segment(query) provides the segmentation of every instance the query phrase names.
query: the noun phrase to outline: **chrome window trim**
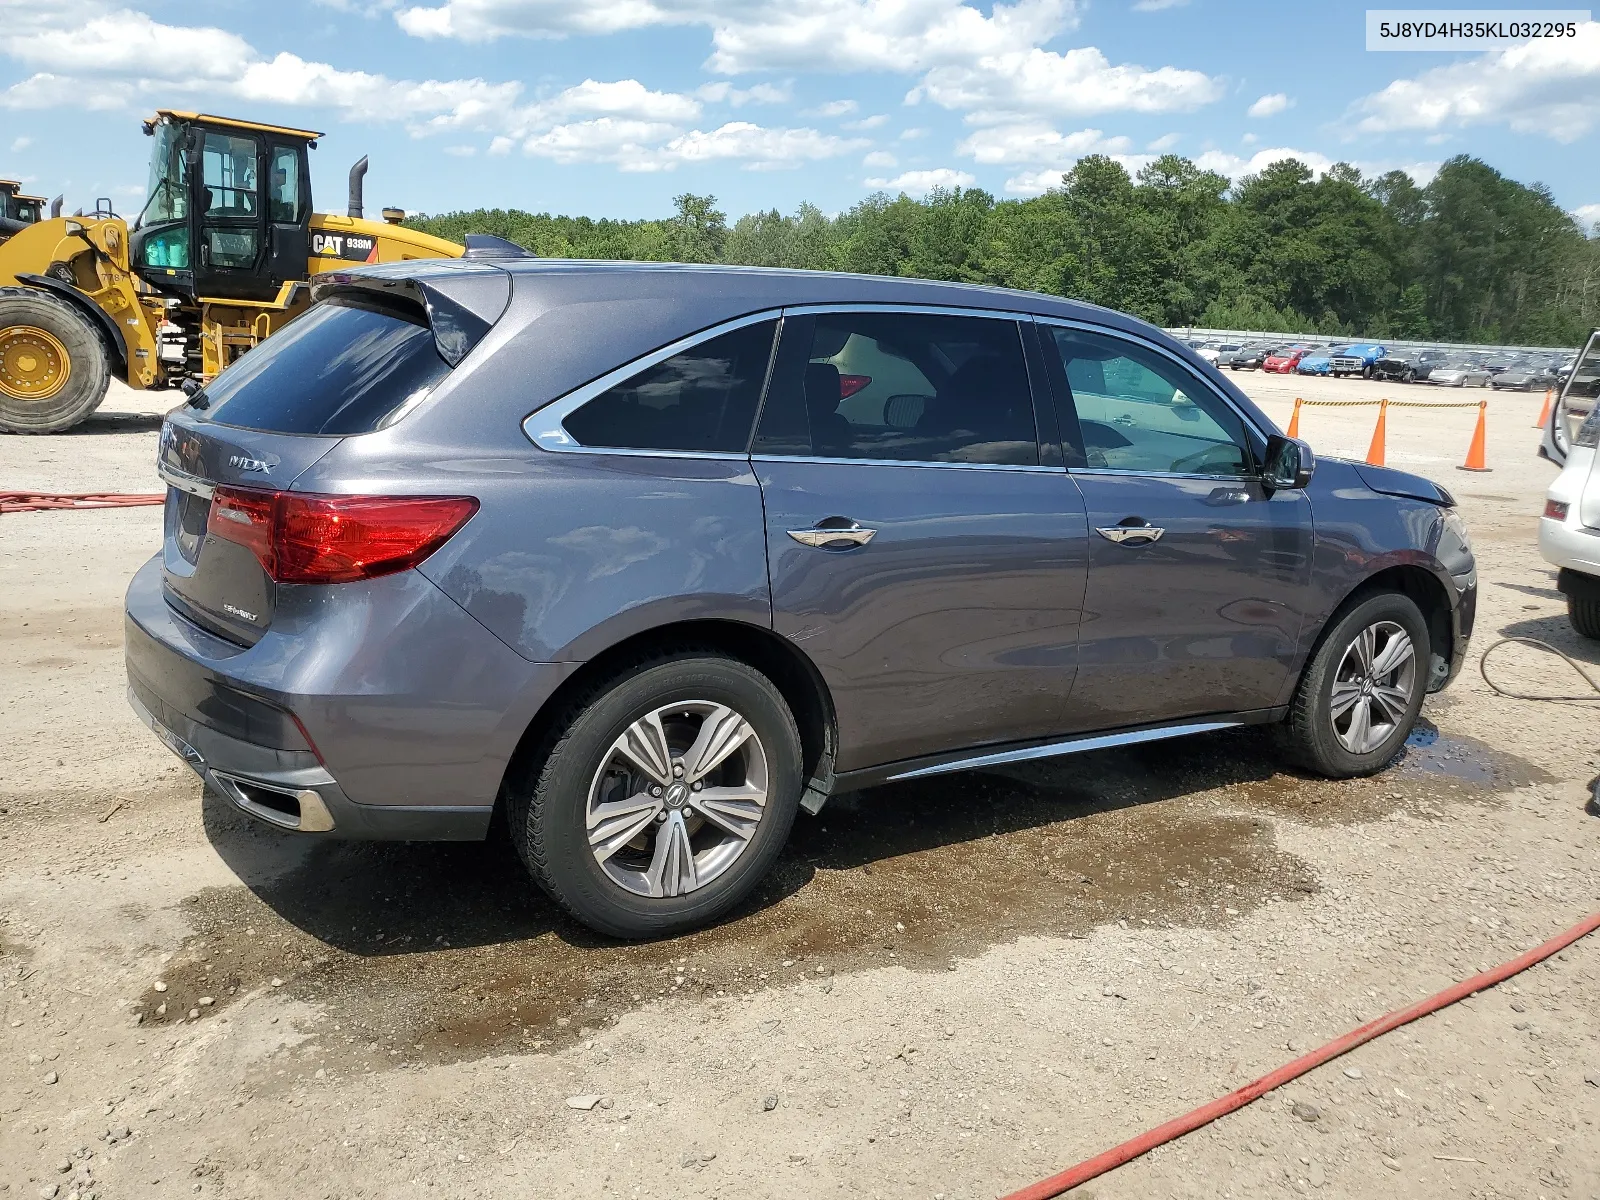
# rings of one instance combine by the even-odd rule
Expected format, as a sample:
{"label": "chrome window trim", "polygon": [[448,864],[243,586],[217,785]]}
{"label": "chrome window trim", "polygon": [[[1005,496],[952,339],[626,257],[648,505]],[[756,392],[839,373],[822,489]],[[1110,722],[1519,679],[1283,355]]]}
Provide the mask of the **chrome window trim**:
{"label": "chrome window trim", "polygon": [[[1129,341],[1166,359],[1191,376],[1227,407],[1240,421],[1243,426],[1265,440],[1271,435],[1263,429],[1224,392],[1195,371],[1191,365],[1167,349],[1139,335],[1089,322],[1051,316],[1036,315],[1033,319],[1037,325],[1075,329]],[[1073,472],[1092,470],[1102,473],[1121,474],[1144,474],[1171,475],[1175,473],[1120,471],[1112,469],[1070,467]],[[1204,476],[1208,478],[1237,479],[1258,479],[1258,475],[1244,476]],[[1246,446],[1253,459],[1255,455],[1254,447]]]}
{"label": "chrome window trim", "polygon": [[833,313],[917,313],[928,315],[969,317],[1010,320],[1019,322],[1037,319],[1034,314],[1014,310],[907,303],[843,302],[785,306],[784,315],[823,315]]}
{"label": "chrome window trim", "polygon": [[177,489],[208,500],[212,497],[216,485],[163,463],[158,463],[158,473],[164,482]]}
{"label": "chrome window trim", "polygon": [[637,457],[721,459],[745,460],[745,452],[722,452],[621,447],[585,446],[574,440],[561,423],[573,411],[629,378],[705,341],[764,321],[781,319],[784,309],[778,308],[741,316],[686,336],[630,361],[559,397],[529,414],[521,424],[524,434],[536,446],[548,452]]}
{"label": "chrome window trim", "polygon": [[1065,473],[1065,467],[1036,464],[997,464],[894,459],[827,457],[811,455],[781,455],[756,453],[748,456],[751,463],[788,463],[906,467],[911,468],[952,468],[956,469],[1038,473],[1059,475]]}

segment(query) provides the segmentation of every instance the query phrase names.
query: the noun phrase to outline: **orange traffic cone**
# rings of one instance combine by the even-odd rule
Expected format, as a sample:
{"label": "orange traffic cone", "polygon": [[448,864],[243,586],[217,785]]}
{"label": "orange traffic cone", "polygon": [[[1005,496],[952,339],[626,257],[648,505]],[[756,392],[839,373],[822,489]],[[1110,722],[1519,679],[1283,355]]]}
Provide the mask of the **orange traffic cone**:
{"label": "orange traffic cone", "polygon": [[1554,393],[1553,389],[1547,389],[1539,416],[1533,428],[1543,429],[1549,421]]}
{"label": "orange traffic cone", "polygon": [[1478,419],[1473,437],[1467,453],[1466,460],[1458,469],[1482,472],[1492,470],[1486,466],[1485,458],[1486,444],[1486,416],[1487,402],[1480,401]]}
{"label": "orange traffic cone", "polygon": [[1296,397],[1293,411],[1286,436],[1290,438],[1299,438],[1299,424],[1301,407],[1303,403],[1302,398]]}
{"label": "orange traffic cone", "polygon": [[1386,419],[1388,402],[1386,398],[1380,401],[1380,411],[1366,458],[1367,465],[1381,466],[1385,465]]}

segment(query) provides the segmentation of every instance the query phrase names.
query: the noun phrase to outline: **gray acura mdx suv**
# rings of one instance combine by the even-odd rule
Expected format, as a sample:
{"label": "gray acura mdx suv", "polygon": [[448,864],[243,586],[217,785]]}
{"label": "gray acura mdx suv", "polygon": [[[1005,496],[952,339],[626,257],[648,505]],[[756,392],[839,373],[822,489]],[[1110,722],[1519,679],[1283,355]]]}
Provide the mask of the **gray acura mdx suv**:
{"label": "gray acura mdx suv", "polygon": [[405,839],[483,839],[498,809],[535,881],[579,920],[615,936],[665,935],[711,921],[748,893],[778,856],[798,810],[867,785],[1248,724],[1275,724],[1295,761],[1330,777],[1378,771],[1401,747],[1425,697],[1460,668],[1472,622],[1477,581],[1467,534],[1445,490],[1401,471],[1310,458],[1203,359],[1142,321],[1060,298],[933,282],[773,270],[474,258],[388,265],[319,277],[314,307],[194,395],[162,428],[158,464],[168,487],[164,549],[133,578],[126,598],[129,695],[143,719],[233,805],[264,822],[313,835]]}

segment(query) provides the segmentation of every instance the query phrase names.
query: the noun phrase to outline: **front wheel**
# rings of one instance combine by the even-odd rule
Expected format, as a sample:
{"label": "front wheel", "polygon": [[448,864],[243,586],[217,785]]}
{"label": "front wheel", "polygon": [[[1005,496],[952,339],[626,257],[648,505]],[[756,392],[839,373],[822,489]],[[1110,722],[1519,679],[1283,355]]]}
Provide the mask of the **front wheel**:
{"label": "front wheel", "polygon": [[1402,593],[1380,593],[1357,604],[1337,620],[1306,667],[1282,731],[1289,756],[1306,769],[1333,779],[1372,775],[1389,763],[1408,736],[1424,701],[1431,645],[1426,623],[1416,604]]}
{"label": "front wheel", "polygon": [[602,687],[571,712],[542,763],[507,797],[511,836],[537,884],[576,919],[601,933],[624,938],[663,937],[706,925],[745,898],[771,869],[791,830],[802,788],[802,755],[795,721],[781,694],[765,676],[739,660],[705,652],[688,652],[637,664]]}
{"label": "front wheel", "polygon": [[107,393],[110,375],[109,358],[98,330],[70,303],[39,289],[28,287],[0,288],[0,430],[13,433],[53,433],[72,427],[98,408]]}

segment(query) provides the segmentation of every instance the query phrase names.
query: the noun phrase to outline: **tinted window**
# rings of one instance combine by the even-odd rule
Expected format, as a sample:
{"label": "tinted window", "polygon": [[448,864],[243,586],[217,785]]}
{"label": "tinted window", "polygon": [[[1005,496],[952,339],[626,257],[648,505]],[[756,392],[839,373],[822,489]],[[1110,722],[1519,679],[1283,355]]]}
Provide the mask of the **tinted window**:
{"label": "tinted window", "polygon": [[562,421],[567,433],[584,446],[667,450],[742,453],[746,448],[767,373],[776,321],[765,321],[712,338],[645,370],[581,406]]}
{"label": "tinted window", "polygon": [[210,402],[205,415],[220,423],[273,432],[304,434],[356,434],[381,428],[389,417],[430,390],[448,374],[449,367],[440,356],[420,308],[341,297],[319,303],[223,371],[199,395]]}
{"label": "tinted window", "polygon": [[1118,338],[1052,326],[1045,343],[1059,354],[1078,421],[1088,467],[1131,471],[1234,476],[1250,473],[1242,421],[1221,401],[1180,366],[1155,353]]}
{"label": "tinted window", "polygon": [[1029,383],[1016,322],[999,319],[904,313],[839,313],[787,319],[778,364],[755,449],[762,453],[909,461],[994,464],[1037,464],[1038,448]]}

